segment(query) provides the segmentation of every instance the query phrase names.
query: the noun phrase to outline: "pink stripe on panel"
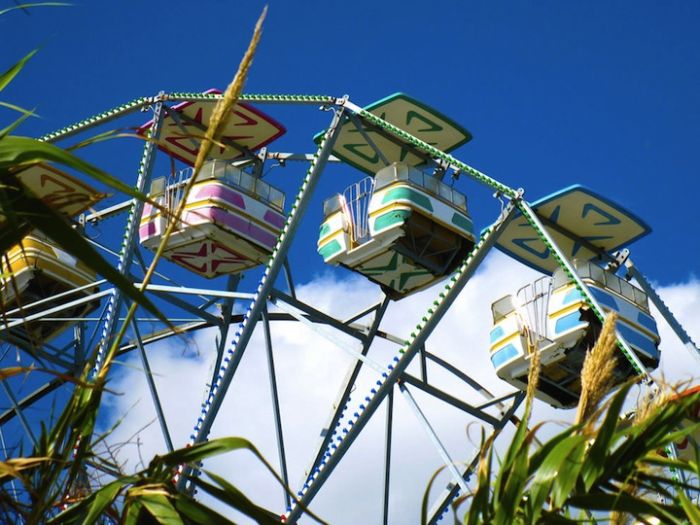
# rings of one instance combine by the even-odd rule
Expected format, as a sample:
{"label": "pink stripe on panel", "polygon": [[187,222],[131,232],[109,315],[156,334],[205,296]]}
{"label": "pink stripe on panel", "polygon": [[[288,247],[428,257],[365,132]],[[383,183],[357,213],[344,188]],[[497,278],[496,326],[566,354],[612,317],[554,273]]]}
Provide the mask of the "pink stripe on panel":
{"label": "pink stripe on panel", "polygon": [[285,220],[285,216],[274,212],[271,210],[267,210],[264,216],[264,220],[275,227],[280,229],[284,226]]}
{"label": "pink stripe on panel", "polygon": [[259,227],[253,224],[249,221],[227,212],[219,208],[211,208],[209,215],[217,222],[230,228],[236,233],[239,233],[256,241],[266,248],[272,249],[276,240],[276,236],[271,234]]}
{"label": "pink stripe on panel", "polygon": [[158,234],[159,227],[155,221],[151,221],[139,228],[139,237],[141,242],[150,238]]}
{"label": "pink stripe on panel", "polygon": [[244,210],[246,209],[245,203],[242,195],[220,183],[213,184],[207,184],[198,191],[195,198],[188,198],[188,202],[195,202],[201,198],[218,198],[229,204],[233,205]]}

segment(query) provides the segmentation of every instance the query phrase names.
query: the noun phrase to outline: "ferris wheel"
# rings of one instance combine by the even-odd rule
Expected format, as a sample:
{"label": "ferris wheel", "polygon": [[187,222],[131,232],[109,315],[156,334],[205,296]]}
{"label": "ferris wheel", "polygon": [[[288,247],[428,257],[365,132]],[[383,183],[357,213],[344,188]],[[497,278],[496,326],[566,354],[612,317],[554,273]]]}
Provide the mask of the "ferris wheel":
{"label": "ferris wheel", "polygon": [[[630,257],[630,244],[649,233],[649,227],[628,209],[582,186],[571,186],[529,204],[522,190],[511,188],[449,154],[472,138],[468,131],[441,112],[400,92],[362,108],[346,97],[280,95],[244,95],[232,110],[220,143],[198,174],[191,169],[220,92],[174,93],[141,98],[42,137],[47,142],[67,141],[104,125],[132,126],[146,139],[132,187],[151,198],[149,203],[123,195],[106,196],[82,178],[45,164],[21,173],[22,182],[68,217],[90,242],[114,260],[118,271],[138,285],[155,251],[163,251],[155,278],[145,291],[170,319],[170,326],[144,314],[134,318],[120,353],[138,353],[166,450],[210,439],[239,370],[252,353],[266,354],[269,388],[279,472],[287,485],[298,491],[296,502],[280,488],[281,513],[288,522],[297,522],[380,411],[384,414],[383,438],[378,444],[382,490],[365,495],[380,502],[383,523],[388,523],[391,498],[395,399],[400,398],[422,431],[421,447],[427,442],[441,460],[447,476],[441,493],[431,496],[427,522],[438,522],[458,494],[466,494],[479,451],[467,458],[453,458],[420,401],[424,396],[457,410],[495,436],[517,419],[516,412],[523,399],[530,359],[536,351],[542,357],[542,379],[536,396],[559,409],[575,406],[579,396],[581,364],[608,311],[619,313],[617,383],[640,374],[649,385],[660,356],[659,329],[649,307],[652,302],[688,350],[697,355],[698,349]],[[67,378],[81,372],[91,348],[105,349],[114,337],[129,298],[40,233],[35,231],[3,257],[2,298],[6,313],[2,333],[4,361],[38,366],[45,371],[28,379],[17,377],[2,379],[4,398],[0,430],[6,457],[18,446],[35,442],[40,421],[50,416],[49,403],[72,385]],[[346,356],[342,379],[334,379],[338,395],[327,402],[325,422],[301,472],[290,472],[285,440],[304,424],[303,415],[284,425],[278,381],[273,354],[275,336],[292,322],[298,323]],[[543,274],[534,283],[513,283],[514,294],[493,298],[490,341],[468,341],[473,349],[488,347],[494,373],[509,386],[505,395],[494,393],[466,367],[443,357],[430,339],[493,247]],[[216,331],[210,378],[198,393],[182,393],[203,398],[187,440],[172,436],[146,350],[150,344],[206,329]],[[344,268],[376,287],[379,299],[341,316],[309,302],[296,290],[291,254],[303,229],[319,228],[317,244],[302,249],[331,266]],[[297,130],[274,116],[281,106],[327,116],[325,130],[313,137],[314,152],[275,152],[283,136]],[[408,333],[390,333],[382,322],[418,292],[434,297]],[[467,195],[459,188],[464,179],[493,193],[493,217],[482,230],[473,222]],[[353,181],[337,179],[333,194],[316,195],[323,173],[343,165]],[[303,166],[305,174],[279,188],[269,174],[272,166]],[[167,243],[162,242],[171,214],[180,206],[184,211]],[[323,207],[320,224],[308,224],[311,206]],[[443,387],[445,374],[460,383],[459,395]],[[181,472],[176,483],[190,491]]]}

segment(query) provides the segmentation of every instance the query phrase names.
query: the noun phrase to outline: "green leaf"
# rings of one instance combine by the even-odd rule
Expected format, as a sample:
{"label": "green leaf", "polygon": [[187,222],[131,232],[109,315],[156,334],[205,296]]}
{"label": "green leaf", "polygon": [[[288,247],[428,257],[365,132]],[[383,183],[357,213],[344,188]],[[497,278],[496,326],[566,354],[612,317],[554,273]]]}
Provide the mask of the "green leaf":
{"label": "green leaf", "polygon": [[559,441],[550,451],[535,474],[532,484],[530,496],[532,500],[532,505],[536,513],[548,499],[556,509],[561,507],[568,496],[576,481],[580,470],[582,457],[585,449],[586,437],[578,433]]}
{"label": "green leaf", "polygon": [[477,472],[477,488],[474,494],[473,500],[466,517],[466,521],[468,525],[476,525],[480,523],[488,523],[491,517],[490,488],[493,454],[493,435],[486,442],[482,439],[481,456],[479,466]]}
{"label": "green leaf", "polygon": [[426,525],[428,517],[427,515],[428,513],[429,497],[431,489],[437,477],[447,466],[443,465],[436,470],[432,475],[424,492],[421,505],[421,525]]}
{"label": "green leaf", "polygon": [[149,494],[138,496],[138,500],[143,506],[153,517],[159,523],[169,525],[184,524],[182,517],[164,494]]}
{"label": "green leaf", "polygon": [[586,489],[589,490],[595,481],[604,471],[606,466],[605,462],[608,455],[608,451],[616,432],[619,420],[619,416],[628,393],[633,384],[629,382],[622,386],[612,399],[603,422],[598,430],[596,438],[587,455],[586,461],[582,470],[582,476]]}
{"label": "green leaf", "polygon": [[237,525],[213,510],[190,498],[184,495],[178,494],[173,497],[173,504],[180,514],[188,518],[194,523],[198,524],[219,525]]}
{"label": "green leaf", "polygon": [[[33,196],[30,191],[25,189],[24,191],[14,191],[12,197],[12,206],[14,212],[32,226],[38,228],[54,242],[67,252],[78,258],[82,262],[107,279],[123,293],[137,303],[151,312],[166,324],[171,324],[145,295],[132,285],[130,281],[103,258],[85,238],[72,228],[64,216],[54,210],[39,199]],[[24,235],[26,228],[8,228],[0,236],[0,252],[4,252],[19,241],[16,237]],[[13,175],[5,175],[18,188],[22,186]]]}
{"label": "green leaf", "polygon": [[17,136],[5,136],[0,142],[0,173],[11,170],[15,172],[27,167],[44,162],[54,162],[77,170],[108,186],[133,198],[143,201],[147,200],[146,196],[102,170],[83,160],[72,153],[50,143],[40,141],[33,138]]}
{"label": "green leaf", "polygon": [[621,492],[617,494],[595,493],[591,493],[573,496],[569,499],[568,503],[575,507],[592,511],[605,511],[609,512],[616,511],[629,513],[639,518],[653,516],[665,519],[669,523],[676,523],[681,524],[683,519],[684,513],[680,507],[673,505],[664,505],[660,503],[655,503],[646,499]]}
{"label": "green leaf", "polygon": [[[11,83],[14,78],[23,68],[28,60],[32,58],[36,54],[37,50],[33,50],[6,71],[0,75],[0,91],[4,90],[5,87]],[[17,8],[19,7],[14,8],[10,8],[0,11],[0,15]]]}
{"label": "green leaf", "polygon": [[680,491],[678,494],[680,501],[682,507],[685,512],[688,519],[692,525],[700,525],[700,511],[697,506],[690,501],[684,492],[685,491]]}
{"label": "green leaf", "polygon": [[96,491],[86,498],[73,505],[47,522],[49,524],[57,523],[66,524],[78,523],[89,524],[95,523],[105,510],[115,499],[124,486],[136,480],[138,478],[130,477],[124,477],[108,484]]}
{"label": "green leaf", "polygon": [[130,500],[126,506],[125,509],[126,512],[122,514],[123,525],[138,525],[141,512],[143,508],[139,500]]}
{"label": "green leaf", "polygon": [[0,11],[0,16],[12,11],[21,9],[23,10],[32,7],[40,7],[63,6],[72,6],[73,4],[58,2],[43,2],[39,3],[31,3],[19,4],[15,6],[1,10]]}
{"label": "green leaf", "polygon": [[192,483],[214,497],[255,520],[260,524],[274,524],[279,523],[279,517],[271,512],[255,504],[249,499],[238,489],[221,478],[207,471],[207,475],[224,488],[219,488],[196,477],[191,478]]}
{"label": "green leaf", "polygon": [[218,455],[235,450],[245,449],[250,450],[258,457],[262,457],[252,443],[246,439],[238,437],[226,437],[215,439],[188,447],[182,448],[161,456],[156,456],[153,460],[151,464],[155,466],[163,465],[169,467],[176,467],[183,464],[199,462],[209,457]]}
{"label": "green leaf", "polygon": [[18,126],[28,118],[36,114],[31,111],[25,110],[22,115],[9,125],[4,128],[0,130],[0,140],[6,136],[10,133],[14,131]]}

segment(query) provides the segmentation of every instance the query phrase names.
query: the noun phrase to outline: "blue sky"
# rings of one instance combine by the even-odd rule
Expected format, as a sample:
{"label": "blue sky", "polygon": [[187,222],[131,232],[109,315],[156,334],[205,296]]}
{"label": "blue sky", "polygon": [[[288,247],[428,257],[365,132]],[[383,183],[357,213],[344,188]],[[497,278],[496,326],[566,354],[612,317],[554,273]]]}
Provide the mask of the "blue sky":
{"label": "blue sky", "polygon": [[[271,1],[264,33],[247,85],[246,92],[346,95],[362,106],[400,90],[444,112],[471,131],[475,138],[455,152],[456,157],[510,186],[523,187],[530,202],[577,182],[626,206],[650,225],[653,233],[630,247],[640,271],[665,288],[669,303],[680,305],[682,321],[698,333],[700,232],[696,211],[700,185],[698,158],[700,128],[700,2],[580,2],[432,1],[285,2]],[[33,9],[30,16],[18,11],[0,17],[4,48],[2,70],[33,49],[40,50],[0,99],[35,110],[41,117],[22,126],[21,133],[35,137],[138,97],[173,91],[203,91],[211,87],[224,88],[235,72],[263,2],[202,1],[77,1],[73,7]],[[331,309],[338,296],[370,301],[378,295],[376,288],[342,269],[329,271],[315,251],[322,199],[362,177],[351,168],[334,166],[325,173],[291,254],[294,277],[305,284],[310,297]],[[487,268],[435,338],[458,355],[462,350],[451,342],[458,330],[467,330],[459,341],[484,341],[479,353],[486,357],[490,302],[524,284],[533,274],[501,258]],[[194,422],[209,361],[185,362],[180,348],[169,348],[167,358],[155,356],[177,428],[176,445],[184,443]],[[270,147],[280,151],[313,152],[312,136],[327,124],[330,116],[312,108],[260,107],[287,126],[289,132]],[[134,182],[142,144],[126,138],[84,151],[86,157],[125,181]],[[477,229],[491,223],[499,211],[488,190],[462,179],[456,186],[467,193]],[[129,362],[135,373],[119,375],[115,386],[129,395],[109,405],[118,415],[131,411],[131,402],[147,395],[136,361]],[[306,167],[299,165],[271,171],[268,181],[287,190],[289,203]],[[407,332],[425,311],[421,301],[438,292],[434,290],[400,305],[405,309],[393,320]],[[427,462],[413,484],[421,492],[436,463]],[[198,287],[209,283],[182,270],[173,270],[179,278]],[[139,114],[114,125],[135,126],[149,120],[150,114]],[[252,430],[251,436],[271,459],[277,452]],[[331,517],[336,500],[331,495],[320,503],[324,516]],[[101,229],[102,240],[120,235],[107,221]],[[153,414],[151,407],[139,407],[136,427]],[[464,328],[465,316],[479,318],[478,329]],[[459,451],[464,437],[460,428],[451,445]],[[212,343],[205,335],[193,345],[209,349]],[[146,452],[163,451],[156,435],[157,445],[143,445]],[[330,361],[317,367],[337,372],[337,363]],[[416,510],[408,504],[404,521],[412,521]],[[241,377],[242,384],[256,385],[254,375]],[[690,360],[675,369],[696,370]],[[165,173],[169,165],[159,162],[156,175]],[[252,289],[258,280],[249,278],[242,285]],[[129,435],[133,427],[125,424],[119,432]],[[179,400],[176,396],[184,390],[192,393]],[[12,115],[0,110],[2,122]],[[190,365],[197,379],[188,378]],[[0,0],[0,9],[13,3]],[[264,369],[255,360],[250,367]],[[335,392],[335,383],[323,387]]]}
{"label": "blue sky", "polygon": [[[694,205],[700,186],[696,151],[700,128],[700,36],[697,32],[700,4],[676,1],[662,6],[656,2],[431,2],[429,9],[423,2],[308,2],[271,2],[262,42],[247,85],[247,92],[348,95],[362,106],[396,91],[403,91],[443,111],[473,132],[474,140],[457,151],[457,157],[511,186],[524,188],[531,201],[573,183],[581,183],[624,204],[650,224],[654,233],[633,247],[633,258],[650,277],[664,284],[683,280],[697,270],[700,231]],[[6,64],[38,46],[40,51],[13,85],[4,92],[4,99],[36,110],[42,116],[22,128],[25,135],[44,133],[131,99],[163,91],[197,91],[228,84],[263,4],[206,0],[198,2],[77,2],[73,7],[34,9],[29,16],[17,11],[0,18]],[[270,108],[270,112],[289,128],[288,136],[278,142],[281,150],[311,151],[311,143],[304,130],[314,131],[328,122],[325,116]],[[98,157],[95,161],[127,180],[130,168],[120,159]],[[490,222],[494,211],[470,195],[477,226]],[[327,184],[318,191],[336,191],[339,187]],[[349,171],[340,186],[356,175]]]}

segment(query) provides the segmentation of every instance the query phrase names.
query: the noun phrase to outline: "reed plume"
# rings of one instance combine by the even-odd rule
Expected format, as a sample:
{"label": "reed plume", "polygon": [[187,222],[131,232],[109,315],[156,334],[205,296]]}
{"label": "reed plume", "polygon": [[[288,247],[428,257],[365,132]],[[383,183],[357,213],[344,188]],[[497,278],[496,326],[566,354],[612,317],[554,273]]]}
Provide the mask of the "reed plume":
{"label": "reed plume", "polygon": [[592,350],[587,353],[583,365],[581,375],[581,394],[577,410],[576,425],[587,421],[596,410],[601,401],[613,386],[613,375],[617,358],[615,354],[617,337],[615,327],[618,316],[615,312],[611,312],[607,316],[603,324],[601,332]]}
{"label": "reed plume", "polygon": [[539,382],[541,367],[541,358],[539,350],[535,346],[528,343],[530,354],[530,365],[528,373],[528,377],[525,402],[526,408],[523,417],[523,424],[527,425],[529,420],[532,404]]}

